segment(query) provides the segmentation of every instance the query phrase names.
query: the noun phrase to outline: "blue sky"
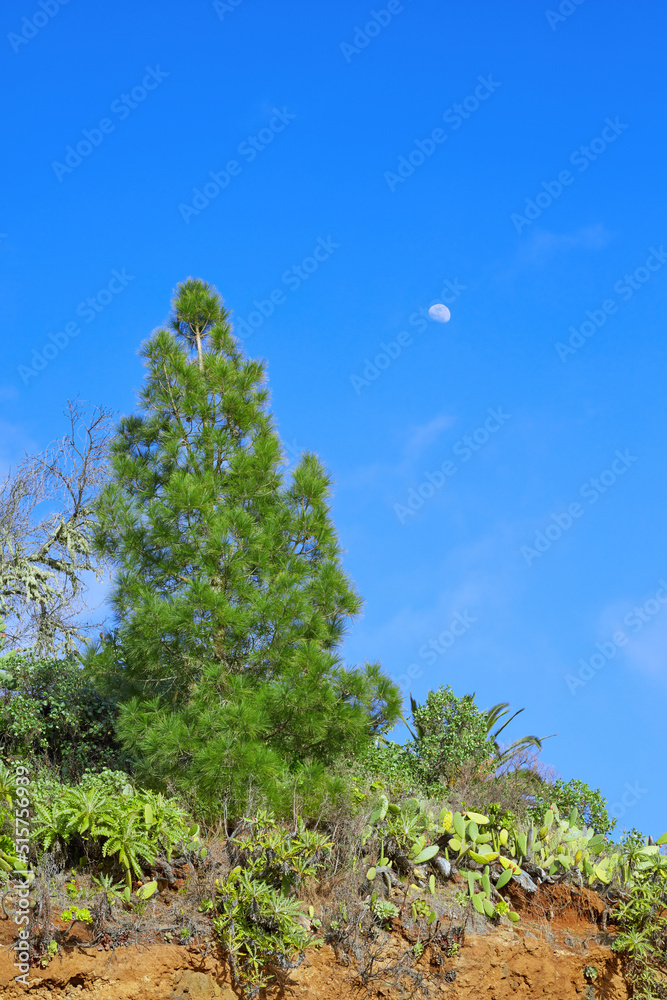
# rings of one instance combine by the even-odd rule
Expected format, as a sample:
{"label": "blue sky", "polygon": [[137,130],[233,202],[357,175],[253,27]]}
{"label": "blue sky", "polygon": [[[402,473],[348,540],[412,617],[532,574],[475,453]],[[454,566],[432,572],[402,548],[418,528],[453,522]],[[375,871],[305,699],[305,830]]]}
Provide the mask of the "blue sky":
{"label": "blue sky", "polygon": [[[5,95],[5,200],[0,221],[0,277],[4,315],[0,452],[2,470],[63,432],[62,406],[75,395],[128,413],[142,376],[136,348],[166,316],[175,283],[193,274],[218,286],[251,353],[267,359],[276,420],[290,447],[318,451],[337,481],[333,507],[350,571],[366,601],[365,614],[350,634],[345,653],[351,661],[378,660],[418,698],[445,682],[460,694],[474,690],[482,707],[504,700],[525,709],[513,732],[559,733],[545,748],[543,761],[558,772],[601,787],[624,826],[659,834],[667,827],[663,773],[667,678],[667,559],[664,318],[667,301],[667,242],[664,188],[664,11],[652,3],[597,2],[441,4],[424,0],[275,5],[265,0],[101,5],[22,0],[3,7],[0,70]],[[449,303],[449,324],[423,319],[434,302]]]}

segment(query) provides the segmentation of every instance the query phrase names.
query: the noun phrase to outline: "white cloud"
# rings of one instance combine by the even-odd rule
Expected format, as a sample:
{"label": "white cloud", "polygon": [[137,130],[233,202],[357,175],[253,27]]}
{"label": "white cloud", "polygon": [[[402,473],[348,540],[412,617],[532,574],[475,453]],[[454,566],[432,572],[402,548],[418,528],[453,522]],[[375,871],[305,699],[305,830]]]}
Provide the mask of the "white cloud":
{"label": "white cloud", "polygon": [[5,478],[16,464],[23,460],[26,452],[33,453],[40,450],[21,425],[16,425],[6,421],[0,421],[0,478]]}
{"label": "white cloud", "polygon": [[667,678],[667,603],[660,602],[655,596],[658,591],[664,596],[664,590],[659,581],[636,599],[620,599],[610,603],[602,610],[596,623],[597,642],[609,642],[614,634],[621,631],[627,636],[627,644],[622,646],[616,655],[627,663],[630,669],[647,676]]}
{"label": "white cloud", "polygon": [[443,432],[453,426],[457,419],[450,415],[442,414],[427,423],[414,428],[404,448],[404,453],[408,460],[414,460],[425,450],[437,441]]}
{"label": "white cloud", "polygon": [[442,414],[422,425],[413,426],[409,431],[401,450],[403,457],[396,464],[377,462],[359,467],[352,472],[340,476],[338,482],[341,489],[357,489],[367,487],[376,488],[393,486],[396,480],[403,482],[413,474],[415,464],[423,452],[436,443],[444,432],[456,423],[456,417]]}
{"label": "white cloud", "polygon": [[536,229],[522,241],[507,269],[499,272],[495,275],[496,280],[503,281],[514,279],[525,267],[546,265],[556,254],[577,251],[598,251],[609,245],[614,235],[608,231],[603,224],[599,223],[568,233],[557,233],[542,229]]}
{"label": "white cloud", "polygon": [[612,238],[612,234],[608,232],[602,224],[597,224],[592,226],[582,228],[574,232],[558,234],[550,231],[537,229],[532,234],[523,244],[519,253],[519,263],[543,263],[556,253],[579,249],[584,250],[600,250],[609,244]]}

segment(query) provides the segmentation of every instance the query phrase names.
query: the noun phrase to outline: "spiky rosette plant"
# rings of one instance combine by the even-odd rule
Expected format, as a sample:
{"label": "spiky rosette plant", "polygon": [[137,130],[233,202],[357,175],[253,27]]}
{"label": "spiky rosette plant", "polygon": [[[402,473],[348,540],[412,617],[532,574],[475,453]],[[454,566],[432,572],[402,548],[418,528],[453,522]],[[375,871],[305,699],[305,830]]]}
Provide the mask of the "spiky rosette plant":
{"label": "spiky rosette plant", "polygon": [[358,614],[362,603],[342,568],[340,547],[329,510],[331,480],[315,454],[303,454],[289,481],[285,483],[283,451],[269,412],[264,364],[241,353],[218,292],[203,282],[191,279],[178,287],[170,327],[157,330],[141,350],[147,369],[138,412],[122,420],[112,449],[113,476],[99,503],[97,545],[117,566],[113,602],[117,625],[97,653],[97,666],[125,697],[118,729],[127,748],[137,755],[142,778],[155,784],[172,783],[196,792],[213,809],[224,797],[241,807],[250,781],[275,801],[289,784],[312,790],[323,787],[326,769],[338,756],[356,754],[396,719],[400,705],[397,689],[375,664],[348,670],[337,652],[349,622]]}

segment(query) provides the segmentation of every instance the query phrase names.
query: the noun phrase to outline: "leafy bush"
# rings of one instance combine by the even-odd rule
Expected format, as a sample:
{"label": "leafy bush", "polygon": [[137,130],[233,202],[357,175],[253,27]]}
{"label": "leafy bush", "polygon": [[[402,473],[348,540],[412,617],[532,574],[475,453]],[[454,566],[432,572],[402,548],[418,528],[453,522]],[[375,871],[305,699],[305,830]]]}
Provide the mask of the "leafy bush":
{"label": "leafy bush", "polygon": [[265,812],[244,821],[249,826],[245,836],[231,839],[232,856],[238,862],[226,878],[218,881],[217,914],[213,922],[220,941],[229,959],[235,983],[243,989],[246,996],[254,997],[276,979],[276,969],[289,970],[299,965],[305,949],[317,943],[303,925],[304,916],[299,903],[292,894],[296,888],[305,884],[316,873],[333,845],[323,836],[307,830],[300,820],[296,832],[290,833]]}
{"label": "leafy bush", "polygon": [[73,658],[59,659],[40,657],[28,651],[8,653],[0,659],[0,751],[5,758],[27,758],[55,768],[64,780],[77,780],[85,770],[127,764],[127,758],[115,739],[116,703],[97,689],[78,661]]}
{"label": "leafy bush", "polygon": [[613,829],[616,822],[615,818],[610,818],[607,811],[607,801],[602,795],[599,789],[592,789],[585,783],[577,779],[573,779],[567,782],[560,780],[548,783],[543,790],[536,798],[532,813],[537,819],[551,803],[555,803],[561,812],[569,813],[573,808],[577,810],[583,821],[597,833],[607,836]]}
{"label": "leafy bush", "polygon": [[355,776],[379,779],[390,796],[415,793],[424,785],[417,757],[404,747],[383,738],[379,738],[352,762],[352,770]]}
{"label": "leafy bush", "polygon": [[448,786],[454,783],[463,766],[471,762],[483,773],[493,772],[495,749],[493,742],[489,735],[486,714],[474,703],[474,695],[455,696],[451,687],[442,685],[437,691],[429,691],[425,704],[419,705],[412,699],[412,712],[415,728],[415,739],[406,745],[408,752],[414,755],[425,785],[430,786],[441,782]]}
{"label": "leafy bush", "polygon": [[620,931],[612,947],[624,956],[626,976],[633,986],[633,994],[651,1000],[665,997],[664,978],[657,975],[660,970],[664,975],[667,947],[667,858],[659,852],[659,847],[667,843],[667,832],[658,840],[656,845],[649,845],[646,839],[633,832],[623,842],[617,879],[622,901],[615,914],[620,926]]}
{"label": "leafy bush", "polygon": [[490,778],[501,767],[507,771],[521,766],[521,760],[530,748],[541,749],[543,739],[532,735],[522,737],[503,748],[499,742],[500,733],[524,710],[520,709],[510,715],[509,703],[501,703],[484,712],[475,704],[475,694],[457,697],[449,686],[442,686],[437,690],[428,692],[426,703],[419,705],[411,698],[412,715],[414,727],[413,740],[406,744],[406,751],[413,755],[424,789],[432,788],[440,783],[452,788],[464,775],[467,781]]}
{"label": "leafy bush", "polygon": [[186,812],[174,801],[158,793],[133,789],[125,773],[107,771],[100,774],[87,774],[79,785],[72,787],[56,785],[51,781],[37,780],[32,784],[37,823],[33,832],[35,839],[46,850],[72,848],[77,842],[101,864],[105,858],[115,858],[125,872],[126,886],[124,897],[129,903],[133,873],[138,879],[142,873],[141,863],[151,865],[161,852],[169,860],[176,846],[199,849],[197,826],[189,822]]}

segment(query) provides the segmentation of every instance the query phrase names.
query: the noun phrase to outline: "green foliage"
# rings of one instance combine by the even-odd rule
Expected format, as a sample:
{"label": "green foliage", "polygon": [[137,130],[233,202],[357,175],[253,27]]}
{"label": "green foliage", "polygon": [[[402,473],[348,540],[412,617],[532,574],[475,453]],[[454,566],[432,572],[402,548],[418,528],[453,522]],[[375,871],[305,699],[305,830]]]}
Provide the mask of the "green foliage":
{"label": "green foliage", "polygon": [[397,906],[389,901],[378,896],[376,891],[371,896],[369,905],[372,913],[378,922],[383,926],[399,915],[399,910]]}
{"label": "green foliage", "polygon": [[10,653],[0,658],[0,751],[4,757],[24,758],[54,767],[65,780],[75,780],[87,769],[122,765],[127,761],[115,737],[116,706],[113,700],[103,695],[94,684],[90,676],[75,658],[58,659],[41,657],[27,651]]}
{"label": "green foliage", "polygon": [[[464,773],[469,778],[488,778],[500,767],[511,766],[516,759],[529,748],[541,749],[543,739],[532,735],[519,738],[503,749],[499,742],[500,733],[524,710],[518,710],[503,722],[504,717],[509,715],[509,703],[502,703],[482,712],[475,702],[475,694],[457,697],[449,686],[442,686],[437,690],[428,692],[426,703],[420,705],[411,697],[412,716],[414,731],[406,721],[414,739],[406,744],[402,759],[400,753],[395,752],[394,773],[398,773],[405,782],[420,786],[422,790],[435,790],[439,784],[453,788]],[[378,760],[378,773],[382,773],[382,761]]]}
{"label": "green foliage", "polygon": [[[79,785],[70,788],[36,781],[33,790],[37,822],[33,835],[46,851],[58,844],[64,849],[78,839],[85,849],[97,845],[103,858],[114,858],[125,871],[126,900],[131,892],[133,874],[140,879],[143,864],[151,865],[161,852],[169,859],[177,844],[188,850],[199,846],[197,826],[190,823],[186,812],[174,801],[151,791],[135,790],[124,773],[107,770],[99,774],[86,774]],[[101,877],[100,886],[108,898],[119,888]]]}
{"label": "green foliage", "polygon": [[65,910],[61,913],[61,919],[65,921],[71,921],[70,928],[78,921],[88,924],[92,924],[92,917],[90,911],[85,908],[80,908],[72,907]]}
{"label": "green foliage", "polygon": [[[537,864],[546,869],[552,875],[578,869],[591,885],[598,883],[608,885],[618,864],[619,856],[617,852],[610,851],[604,836],[596,833],[593,828],[581,823],[578,810],[573,807],[567,819],[561,818],[559,808],[555,803],[546,811],[539,829],[533,824],[529,830],[532,856]],[[522,846],[523,857],[528,854],[527,844]]]}
{"label": "green foliage", "polygon": [[404,747],[379,736],[356,759],[354,763],[355,773],[366,777],[370,775],[381,778],[382,784],[392,796],[414,793],[424,785],[418,759]]}
{"label": "green foliage", "polygon": [[516,740],[502,750],[498,740],[499,736],[508,725],[519,715],[523,712],[523,708],[516,711],[493,733],[491,731],[497,722],[509,715],[509,703],[500,703],[485,712],[487,732],[493,744],[497,766],[503,766],[512,762],[527,749],[532,747],[541,751],[543,741],[549,737],[538,738],[534,735],[525,736]]}
{"label": "green foliage", "polygon": [[[432,894],[436,888],[433,874],[427,879],[421,866],[433,861],[440,852],[439,843],[446,842],[443,854],[445,858],[455,857],[458,868],[466,871],[469,893],[462,902],[470,902],[479,913],[491,918],[507,914],[512,921],[520,919],[506,904],[499,907],[494,902],[499,896],[499,889],[505,886],[518,866],[498,851],[491,844],[492,834],[484,829],[489,823],[488,817],[471,811],[454,813],[443,808],[437,817],[415,798],[399,804],[390,802],[382,795],[363,836],[367,841],[373,832],[381,837],[381,856],[367,872],[367,880],[373,882],[382,874],[390,890],[392,882],[389,872],[393,863],[384,853],[396,856],[397,851],[413,866],[405,877],[428,885]],[[421,915],[427,915],[429,925],[437,916],[425,900],[412,900],[411,905],[414,919]],[[507,867],[497,878],[495,889],[491,886],[489,865],[495,862]],[[377,892],[371,898],[371,911],[378,916],[373,906]],[[437,837],[438,843],[430,842]]]}
{"label": "green foliage", "polygon": [[667,843],[667,834],[663,835],[655,845],[649,845],[646,839],[633,832],[623,842],[616,880],[621,902],[614,913],[621,929],[612,946],[625,957],[625,975],[633,985],[634,995],[657,1000],[664,997],[664,978],[657,973],[664,972],[665,955],[667,951],[667,858],[660,851],[660,846]]}
{"label": "green foliage", "polygon": [[92,881],[99,891],[103,893],[109,906],[113,905],[113,903],[119,896],[125,887],[123,882],[115,883],[111,874],[105,873],[100,873],[97,877],[93,876]]}
{"label": "green foliage", "polygon": [[10,836],[4,834],[0,836],[0,883],[4,883],[8,875],[17,872],[25,872],[27,869],[25,858],[17,856],[14,842]]}
{"label": "green foliage", "polygon": [[70,899],[76,899],[79,894],[79,890],[73,878],[66,886],[66,893]]}
{"label": "green foliage", "polygon": [[584,823],[597,833],[606,836],[613,830],[616,820],[609,817],[607,810],[607,801],[602,795],[599,789],[592,789],[585,783],[577,779],[568,781],[558,780],[545,787],[541,795],[537,796],[532,810],[533,818],[539,817],[552,801],[556,804],[562,813],[570,813],[575,807]]}
{"label": "green foliage", "polygon": [[217,292],[203,282],[190,279],[178,287],[170,329],[159,329],[141,349],[147,368],[139,412],[122,420],[112,450],[113,474],[99,504],[96,544],[117,566],[113,603],[117,626],[92,658],[99,673],[125,697],[118,731],[126,748],[140,758],[140,780],[162,788],[168,781],[196,796],[210,812],[219,811],[223,798],[236,816],[244,807],[250,782],[278,808],[285,808],[295,794],[324,795],[334,761],[356,756],[395,721],[401,704],[398,690],[374,663],[355,670],[343,667],[338,652],[348,625],[359,613],[362,602],[342,569],[340,545],[330,515],[331,479],[315,455],[305,453],[286,483],[282,449],[269,412],[264,365],[242,355]]}
{"label": "green foliage", "polygon": [[366,757],[372,774],[384,776],[388,786],[394,794],[412,790],[420,792],[434,792],[443,785],[449,788],[455,787],[461,777],[485,779],[493,775],[499,767],[511,766],[518,757],[531,747],[541,749],[543,737],[524,736],[503,749],[499,742],[500,733],[524,710],[518,710],[503,722],[509,711],[508,703],[499,704],[486,711],[481,711],[475,702],[475,695],[455,696],[450,686],[442,686],[437,690],[428,692],[426,702],[420,705],[411,697],[412,726],[403,718],[413,737],[403,748],[379,744]]}
{"label": "green foliage", "polygon": [[325,837],[306,829],[300,820],[296,831],[290,833],[264,811],[255,818],[243,821],[249,826],[246,835],[232,840],[239,862],[226,878],[218,881],[217,914],[213,923],[222,946],[230,961],[235,983],[243,989],[246,996],[254,997],[276,979],[270,966],[287,970],[297,965],[305,949],[317,943],[303,927],[304,916],[300,905],[292,894],[297,887],[306,885],[320,868],[332,845]]}
{"label": "green foliage", "polygon": [[452,823],[453,833],[446,846],[447,855],[456,852],[455,860],[458,866],[470,860],[479,866],[497,861],[511,874],[498,880],[501,887],[508,882],[512,874],[519,871],[521,863],[525,860],[538,864],[552,875],[578,870],[591,886],[597,883],[609,884],[612,874],[618,863],[618,854],[608,852],[604,837],[595,834],[592,828],[578,826],[578,813],[573,809],[568,819],[562,819],[555,803],[545,814],[540,829],[531,823],[523,830],[514,823],[498,829],[497,823],[507,818],[507,814],[498,816],[493,819],[468,811],[464,816],[455,812]]}
{"label": "green foliage", "polygon": [[453,812],[444,808],[437,815],[417,798],[393,803],[382,793],[363,833],[364,844],[374,838],[380,842],[380,855],[366,871],[366,880],[372,884],[382,877],[389,891],[398,877],[414,879],[422,885],[434,885],[434,875],[428,876],[422,866],[431,863],[435,872],[442,873],[444,862],[452,862],[468,879],[468,899],[477,912],[491,918],[507,915],[512,922],[520,918],[507,906],[500,893],[514,877],[519,881],[524,875],[521,865],[530,861],[554,876],[569,877],[581,884],[600,889],[619,881],[628,887],[650,866],[662,873],[659,848],[660,844],[667,843],[667,834],[651,847],[638,837],[630,837],[623,856],[604,837],[582,822],[577,809],[573,807],[565,818],[554,802],[537,822],[520,823],[514,814],[495,806],[487,815],[470,810]]}
{"label": "green foliage", "polygon": [[377,868],[387,867],[392,863],[384,856],[385,844],[391,843],[393,848],[402,853],[414,864],[421,864],[438,854],[438,846],[430,843],[431,836],[437,835],[438,827],[431,812],[414,798],[400,804],[390,803],[386,796],[382,795],[378,804],[369,817],[369,823],[364,829],[361,842],[366,843],[373,833],[381,837],[381,853],[376,865],[370,868],[367,874],[368,880],[373,881],[377,874]]}
{"label": "green foliage", "polygon": [[416,738],[405,748],[415,756],[424,783],[429,786],[442,782],[449,787],[455,782],[465,764],[487,769],[495,751],[488,729],[487,718],[474,702],[474,695],[455,696],[451,687],[442,685],[437,691],[429,691],[425,703],[421,706],[411,699]]}
{"label": "green foliage", "polygon": [[17,789],[17,782],[13,770],[0,759],[0,799],[4,805],[5,801],[11,808]]}
{"label": "green foliage", "polygon": [[148,832],[144,827],[141,813],[128,811],[117,812],[109,823],[101,822],[93,831],[104,838],[102,852],[104,857],[116,855],[125,870],[127,892],[132,893],[132,872],[139,878],[142,873],[140,859],[152,865],[157,855],[157,849]]}

